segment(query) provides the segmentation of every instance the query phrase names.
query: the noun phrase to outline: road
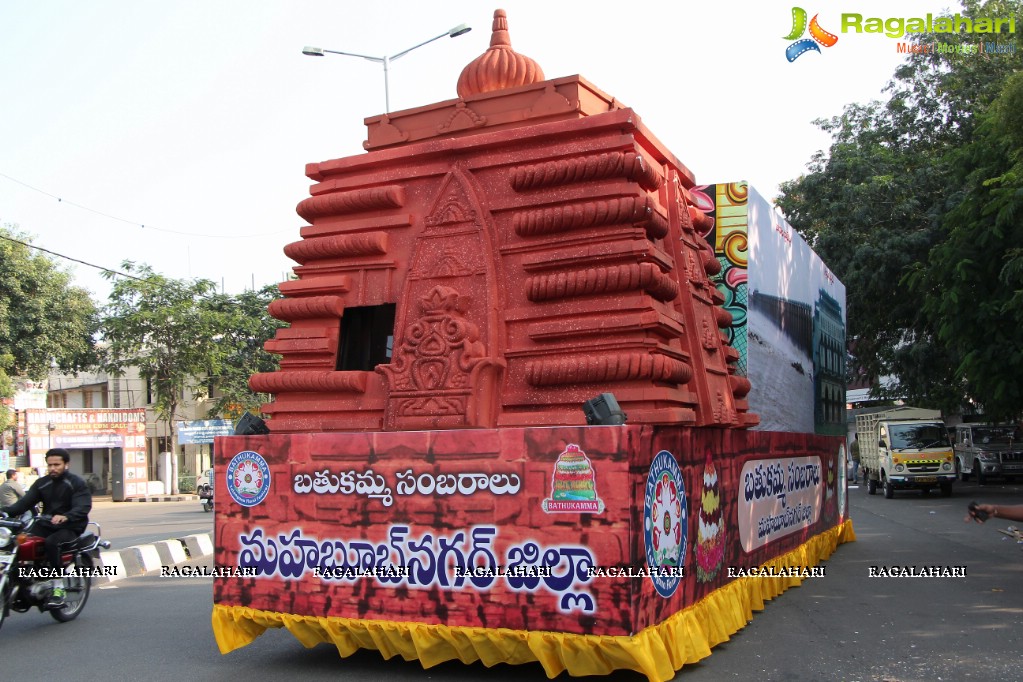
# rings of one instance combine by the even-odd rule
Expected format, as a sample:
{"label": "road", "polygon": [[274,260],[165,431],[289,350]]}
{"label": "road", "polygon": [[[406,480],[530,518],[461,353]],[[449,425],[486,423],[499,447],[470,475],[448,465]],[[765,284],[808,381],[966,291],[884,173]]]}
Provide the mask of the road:
{"label": "road", "polygon": [[[958,484],[952,499],[901,492],[891,501],[852,487],[849,494],[858,541],[841,546],[826,564],[826,576],[808,580],[772,602],[746,627],[701,663],[685,667],[675,679],[681,682],[701,682],[733,679],[910,682],[940,680],[1006,680],[1019,678],[1019,633],[1023,627],[1023,548],[996,531],[1004,522],[981,525],[962,523],[968,501],[1013,504],[1023,500],[1023,485],[992,485],[982,488],[972,483]],[[4,679],[35,680],[46,674],[65,674],[68,661],[85,661],[90,674],[113,680],[179,680],[185,678],[231,680],[292,678],[335,681],[340,674],[353,682],[492,679],[518,682],[547,679],[539,665],[483,667],[450,663],[423,671],[418,663],[384,659],[372,651],[341,660],[333,646],[322,645],[308,651],[284,630],[270,630],[249,646],[222,657],[217,650],[210,627],[211,582],[208,578],[131,578],[95,590],[81,618],[63,625],[40,613],[12,614],[0,631],[0,665]],[[966,578],[869,578],[871,565],[966,566]],[[159,503],[178,525],[189,525],[188,508]],[[603,678],[611,682],[638,682],[646,678],[630,671]]]}
{"label": "road", "polygon": [[115,550],[134,545],[181,537],[191,534],[213,532],[213,514],[203,511],[201,501],[165,502],[113,502],[108,498],[96,498],[89,518],[101,525],[103,538],[111,542]]}
{"label": "road", "polygon": [[[968,501],[1013,504],[1023,502],[1023,485],[978,486],[973,482],[956,484],[953,498],[909,492],[897,493],[895,499],[866,495],[865,486],[848,490],[857,542],[842,545],[827,563],[827,577],[809,581],[779,597],[729,642],[719,647],[708,660],[677,676],[686,682],[755,678],[761,680],[829,680],[903,682],[946,680],[1007,680],[1020,678],[1019,634],[1023,625],[1023,547],[996,531],[1008,523],[963,524]],[[966,578],[869,578],[871,566],[966,566]]]}

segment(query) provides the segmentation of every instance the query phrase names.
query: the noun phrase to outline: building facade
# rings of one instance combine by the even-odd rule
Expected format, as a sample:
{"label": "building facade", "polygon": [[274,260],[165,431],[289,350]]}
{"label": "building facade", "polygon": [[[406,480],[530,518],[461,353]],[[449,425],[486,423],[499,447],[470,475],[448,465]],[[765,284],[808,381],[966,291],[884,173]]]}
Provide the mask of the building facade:
{"label": "building facade", "polygon": [[171,425],[157,416],[154,393],[149,383],[133,368],[121,376],[83,372],[76,375],[52,374],[46,382],[19,385],[19,392],[14,401],[15,427],[9,448],[10,466],[22,470],[28,482],[45,467],[44,454],[51,447],[63,447],[71,453],[71,470],[85,478],[95,494],[111,494],[136,497],[194,490],[195,477],[211,466],[212,450],[209,444],[180,444],[172,455],[174,423],[205,418],[209,403],[207,399],[194,400],[192,391],[186,389]]}

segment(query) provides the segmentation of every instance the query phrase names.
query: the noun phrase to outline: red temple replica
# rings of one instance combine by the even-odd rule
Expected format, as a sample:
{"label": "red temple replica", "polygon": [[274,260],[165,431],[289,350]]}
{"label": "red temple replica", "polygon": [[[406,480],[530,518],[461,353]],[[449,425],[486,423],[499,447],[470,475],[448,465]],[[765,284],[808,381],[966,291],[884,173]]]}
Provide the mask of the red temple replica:
{"label": "red temple replica", "polygon": [[253,390],[277,395],[267,408],[274,433],[350,430],[381,431],[584,423],[580,405],[598,389],[613,391],[632,423],[741,427],[757,422],[745,409],[749,382],[732,374],[735,355],[718,330],[732,323],[709,276],[721,270],[712,249],[694,230],[694,223],[707,220],[686,198],[693,175],[644,128],[637,115],[578,76],[547,81],[536,62],[511,50],[504,12],[496,13],[491,48],[464,69],[458,81],[458,100],[368,119],[367,155],[308,165],[307,174],[318,182],[297,210],[310,224],[285,252],[300,264],[297,280],[280,285],[286,298],[273,304],[271,314],[290,323],[266,348],[282,355],[280,372],[252,377]]}
{"label": "red temple replica", "polygon": [[[578,76],[547,80],[536,62],[512,50],[504,10],[496,11],[490,48],[462,70],[455,100],[367,119],[366,154],[308,165],[306,174],[316,182],[297,212],[308,224],[284,252],[299,264],[269,312],[289,324],[265,348],[281,355],[280,371],[251,377],[251,388],[276,396],[266,407],[271,435],[223,437],[217,443],[217,562],[252,574],[215,581],[214,631],[223,652],[245,645],[268,627],[288,627],[303,643],[332,642],[344,656],[363,646],[431,664],[446,660],[544,664],[547,673],[598,674],[629,667],[662,681],[743,626],[763,602],[797,583],[853,531],[845,516],[842,439],[804,434],[749,431],[758,418],[748,411],[749,380],[735,373],[736,354],[720,331],[733,322],[713,281],[721,262],[700,234],[713,220],[692,205],[693,176],[644,126],[637,115]],[[612,392],[629,418],[626,426],[587,426],[582,403]],[[752,566],[791,570],[785,578],[736,580],[728,574]]]}

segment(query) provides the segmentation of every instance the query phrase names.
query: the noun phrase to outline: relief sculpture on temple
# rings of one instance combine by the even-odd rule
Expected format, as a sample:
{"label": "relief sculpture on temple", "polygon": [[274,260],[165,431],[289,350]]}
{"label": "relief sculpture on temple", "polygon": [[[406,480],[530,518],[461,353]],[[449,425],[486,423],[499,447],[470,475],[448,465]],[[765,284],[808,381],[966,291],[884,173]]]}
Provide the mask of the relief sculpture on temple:
{"label": "relief sculpture on temple", "polygon": [[464,317],[469,301],[456,290],[438,284],[418,301],[419,317],[404,330],[401,343],[394,351],[392,362],[376,369],[388,379],[390,399],[387,414],[387,422],[396,426],[407,424],[445,423],[454,426],[472,425],[471,404],[474,386],[478,383],[480,371],[495,363],[487,357],[486,346],[481,342],[478,327]]}

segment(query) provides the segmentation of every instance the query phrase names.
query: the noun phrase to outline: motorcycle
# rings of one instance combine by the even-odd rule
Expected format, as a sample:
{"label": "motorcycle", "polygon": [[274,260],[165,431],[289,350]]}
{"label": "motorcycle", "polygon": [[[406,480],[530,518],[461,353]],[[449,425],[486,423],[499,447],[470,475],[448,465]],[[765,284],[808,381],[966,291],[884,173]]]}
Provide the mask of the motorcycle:
{"label": "motorcycle", "polygon": [[35,605],[42,612],[48,612],[58,622],[69,622],[81,613],[89,596],[91,585],[91,576],[101,548],[110,548],[110,543],[101,539],[99,525],[91,521],[88,526],[95,526],[95,531],[88,529],[77,539],[63,546],[61,558],[63,567],[75,569],[65,579],[65,600],[60,608],[49,608],[47,604],[50,589],[51,571],[45,556],[44,538],[28,534],[33,524],[50,519],[47,515],[34,516],[30,510],[18,518],[0,518],[0,628],[12,610],[23,613]]}

